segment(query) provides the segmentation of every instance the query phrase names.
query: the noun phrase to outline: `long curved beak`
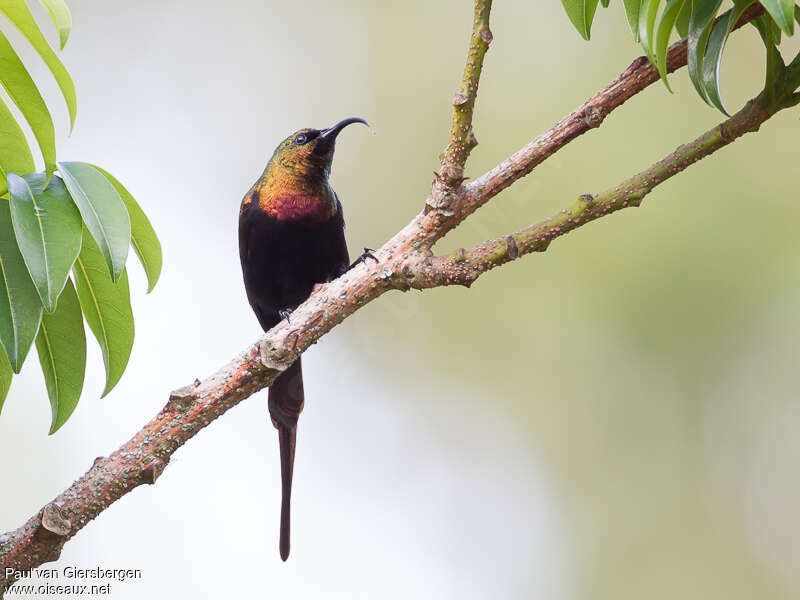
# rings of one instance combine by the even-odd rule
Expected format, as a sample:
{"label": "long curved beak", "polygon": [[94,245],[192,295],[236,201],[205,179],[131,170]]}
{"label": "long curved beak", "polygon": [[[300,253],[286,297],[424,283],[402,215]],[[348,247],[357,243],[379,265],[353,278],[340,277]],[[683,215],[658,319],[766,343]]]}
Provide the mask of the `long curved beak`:
{"label": "long curved beak", "polygon": [[350,124],[359,123],[365,124],[368,128],[370,126],[365,119],[358,117],[351,117],[342,120],[334,125],[324,130],[320,134],[320,138],[321,138],[332,143],[343,129]]}

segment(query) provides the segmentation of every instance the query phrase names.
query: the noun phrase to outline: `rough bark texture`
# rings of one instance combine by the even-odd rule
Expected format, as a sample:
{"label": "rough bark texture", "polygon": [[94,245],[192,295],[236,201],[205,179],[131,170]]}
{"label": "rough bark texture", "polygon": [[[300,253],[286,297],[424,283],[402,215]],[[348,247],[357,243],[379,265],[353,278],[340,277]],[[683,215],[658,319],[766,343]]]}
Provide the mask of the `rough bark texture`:
{"label": "rough bark texture", "polygon": [[[17,578],[16,573],[6,577],[6,568],[21,572],[58,558],[63,544],[120,497],[143,483],[154,484],[174,453],[186,441],[234,405],[268,385],[304,350],[359,308],[389,290],[423,289],[453,284],[469,285],[485,271],[535,251],[543,251],[553,239],[597,218],[639,203],[655,186],[750,131],[754,131],[780,108],[760,97],[721,124],[639,174],[600,195],[584,195],[567,208],[538,224],[444,257],[433,256],[432,246],[474,211],[575,138],[600,125],[611,112],[658,79],[658,72],[644,57],[637,58],[625,72],[556,125],[485,174],[464,186],[462,172],[475,141],[472,131],[472,116],[482,64],[492,38],[489,26],[490,0],[476,0],[472,36],[462,84],[453,101],[453,120],[448,144],[423,211],[375,253],[378,261],[361,264],[333,282],[318,286],[307,301],[293,312],[291,322],[283,321],[214,375],[173,392],[164,408],[130,440],[109,456],[97,458],[88,471],[18,529],[0,536],[0,596]],[[668,71],[686,65],[686,44],[679,41],[668,52]],[[760,6],[747,11],[740,24],[759,16]]]}

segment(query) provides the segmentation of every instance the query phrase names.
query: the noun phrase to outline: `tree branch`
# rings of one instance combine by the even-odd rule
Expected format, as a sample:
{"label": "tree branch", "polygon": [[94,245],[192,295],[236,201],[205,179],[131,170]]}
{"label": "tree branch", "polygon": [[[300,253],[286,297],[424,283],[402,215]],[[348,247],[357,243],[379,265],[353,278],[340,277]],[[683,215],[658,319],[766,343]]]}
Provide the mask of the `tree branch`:
{"label": "tree branch", "polygon": [[[491,38],[489,27],[490,0],[476,0],[474,25],[461,90],[456,96],[450,138],[442,159],[442,172],[437,175],[423,211],[375,253],[380,263],[361,264],[333,282],[318,286],[306,302],[293,312],[291,322],[281,322],[214,375],[173,392],[166,406],[130,440],[109,456],[98,458],[86,473],[16,530],[0,536],[0,595],[27,570],[58,558],[64,544],[117,499],[143,483],[153,484],[181,445],[234,405],[267,386],[308,347],[359,308],[389,290],[421,289],[454,283],[469,284],[483,272],[532,251],[543,250],[552,239],[591,220],[640,201],[657,184],[758,126],[777,110],[765,110],[758,101],[752,102],[730,119],[647,170],[591,200],[587,196],[565,211],[539,224],[446,257],[434,257],[429,248],[483,204],[581,134],[599,125],[610,112],[659,78],[656,70],[643,57],[636,60],[622,75],[571,114],[495,168],[466,186],[462,184],[463,170],[475,142],[472,133],[472,116],[483,60]],[[686,64],[686,45],[680,41],[669,49],[668,68],[672,71]],[[754,11],[748,11],[743,18],[755,19]]]}
{"label": "tree branch", "polygon": [[686,145],[682,146],[660,161],[609,190],[597,195],[586,194],[581,196],[570,206],[542,221],[514,233],[481,243],[468,251],[462,248],[445,257],[434,257],[422,264],[413,284],[413,288],[422,289],[456,284],[469,286],[483,273],[532,252],[544,252],[551,241],[591,221],[628,207],[638,207],[646,195],[661,183],[681,172],[691,165],[733,142],[746,133],[757,131],[762,123],[772,116],[757,100],[751,100],[739,112]]}
{"label": "tree branch", "polygon": [[442,156],[441,171],[437,174],[437,179],[432,199],[436,200],[449,190],[457,189],[462,183],[464,168],[470,152],[478,143],[472,130],[472,119],[484,57],[493,38],[489,25],[492,0],[476,0],[474,10],[474,21],[468,56],[463,75],[461,88],[453,98],[453,116],[448,144]]}
{"label": "tree branch", "polygon": [[[427,200],[426,209],[437,209],[430,217],[433,223],[422,228],[432,234],[420,243],[422,247],[429,248],[489,200],[527,174],[566,145],[585,133],[600,126],[608,115],[631,98],[659,80],[659,72],[645,56],[640,56],[618,77],[575,110],[494,168],[467,184],[454,189],[441,184],[442,178],[440,174],[436,174],[431,195]],[[687,64],[687,44],[685,39],[670,45],[667,54],[667,72],[671,73]],[[755,4],[744,11],[733,29],[738,29],[763,14],[765,9],[759,4]],[[455,122],[466,115],[458,115],[457,106],[454,110],[454,125],[451,131],[451,142],[456,131]],[[473,43],[478,25],[476,1],[476,23],[473,28]],[[465,71],[465,81],[470,70],[469,59]],[[473,98],[477,93],[477,88],[470,88]],[[459,177],[463,180],[463,163]],[[471,120],[472,111],[471,107],[468,114]]]}
{"label": "tree branch", "polygon": [[[652,65],[645,56],[640,56],[616,79],[585,102],[577,109],[501,163],[466,186],[464,205],[461,210],[470,214],[517,180],[528,174],[537,166],[573,140],[591,130],[600,126],[608,115],[628,100],[660,79],[657,68]],[[667,72],[671,73],[687,65],[687,44],[685,39],[670,45],[667,54]],[[733,29],[738,29],[764,13],[763,7],[756,3],[744,12]]]}

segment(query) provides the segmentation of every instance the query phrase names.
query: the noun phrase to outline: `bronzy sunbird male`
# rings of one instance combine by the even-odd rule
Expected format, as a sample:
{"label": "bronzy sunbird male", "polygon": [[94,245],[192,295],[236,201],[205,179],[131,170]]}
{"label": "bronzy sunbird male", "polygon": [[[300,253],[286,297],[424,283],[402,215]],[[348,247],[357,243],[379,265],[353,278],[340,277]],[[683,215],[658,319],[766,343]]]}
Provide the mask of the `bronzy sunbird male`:
{"label": "bronzy sunbird male", "polygon": [[[350,117],[324,130],[306,128],[297,131],[279,144],[261,176],[247,193],[241,203],[239,221],[239,247],[245,287],[249,302],[262,328],[267,331],[286,317],[309,296],[315,284],[331,281],[351,268],[344,232],[345,226],[341,203],[328,182],[337,136],[348,124],[368,122],[358,117]],[[282,487],[279,552],[283,561],[288,558],[290,546],[290,502],[298,418],[304,404],[301,362],[300,357],[275,380],[268,393],[268,408],[273,425],[278,431]],[[354,265],[371,255],[367,249]]]}

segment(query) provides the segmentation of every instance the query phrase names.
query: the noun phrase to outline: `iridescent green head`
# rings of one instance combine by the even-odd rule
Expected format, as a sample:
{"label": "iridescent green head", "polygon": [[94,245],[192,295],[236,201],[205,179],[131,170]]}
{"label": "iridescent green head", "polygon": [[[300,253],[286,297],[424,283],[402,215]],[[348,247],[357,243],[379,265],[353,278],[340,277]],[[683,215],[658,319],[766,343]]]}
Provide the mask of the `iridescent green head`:
{"label": "iridescent green head", "polygon": [[267,171],[285,171],[287,175],[292,175],[302,178],[321,178],[326,179],[329,175],[334,153],[336,137],[347,126],[354,123],[362,123],[368,126],[367,122],[362,118],[358,117],[349,117],[326,129],[320,130],[308,128],[299,130],[281,142],[276,149],[267,167]]}
{"label": "iridescent green head", "polygon": [[314,223],[327,220],[337,213],[337,199],[328,182],[337,136],[348,124],[361,123],[368,125],[361,117],[349,117],[326,129],[302,129],[294,133],[279,144],[261,176],[242,201],[242,210],[254,203],[264,212],[274,218],[281,220]]}

